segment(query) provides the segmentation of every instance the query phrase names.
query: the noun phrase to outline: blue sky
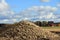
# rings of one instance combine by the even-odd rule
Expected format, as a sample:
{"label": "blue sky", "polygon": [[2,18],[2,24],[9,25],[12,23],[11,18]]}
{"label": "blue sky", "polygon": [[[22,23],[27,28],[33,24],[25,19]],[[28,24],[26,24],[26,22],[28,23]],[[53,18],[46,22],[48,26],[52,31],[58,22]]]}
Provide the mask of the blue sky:
{"label": "blue sky", "polygon": [[11,23],[18,22],[22,20],[30,20],[37,21],[35,20],[47,21],[51,21],[60,22],[60,0],[0,0],[0,23]]}
{"label": "blue sky", "polygon": [[42,5],[47,6],[47,5],[52,6],[57,6],[57,2],[58,4],[60,1],[60,0],[50,0],[50,2],[41,2],[41,0],[6,0],[9,5],[11,8],[13,10],[17,12],[21,12],[20,11],[28,8],[34,6],[38,6]]}

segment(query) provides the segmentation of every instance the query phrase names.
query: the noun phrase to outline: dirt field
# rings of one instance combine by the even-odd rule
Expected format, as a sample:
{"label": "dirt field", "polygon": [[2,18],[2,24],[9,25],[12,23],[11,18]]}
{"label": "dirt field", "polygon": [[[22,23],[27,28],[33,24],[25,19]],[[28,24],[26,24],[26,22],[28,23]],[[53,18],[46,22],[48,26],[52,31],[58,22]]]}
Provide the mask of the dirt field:
{"label": "dirt field", "polygon": [[60,37],[60,27],[41,27],[47,31],[49,31],[53,33],[58,34]]}
{"label": "dirt field", "polygon": [[50,31],[56,31],[60,32],[60,27],[41,27],[44,29]]}

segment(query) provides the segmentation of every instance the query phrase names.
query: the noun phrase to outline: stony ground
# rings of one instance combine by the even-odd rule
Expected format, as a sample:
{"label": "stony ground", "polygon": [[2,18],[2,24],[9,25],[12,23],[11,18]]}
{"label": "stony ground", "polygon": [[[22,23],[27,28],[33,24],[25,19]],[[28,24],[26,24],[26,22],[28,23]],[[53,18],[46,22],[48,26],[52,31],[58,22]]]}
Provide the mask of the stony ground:
{"label": "stony ground", "polygon": [[21,22],[10,25],[6,26],[7,27],[0,28],[0,40],[60,40],[60,37],[56,34],[52,33],[48,31],[46,31],[40,27],[28,21],[21,21]]}

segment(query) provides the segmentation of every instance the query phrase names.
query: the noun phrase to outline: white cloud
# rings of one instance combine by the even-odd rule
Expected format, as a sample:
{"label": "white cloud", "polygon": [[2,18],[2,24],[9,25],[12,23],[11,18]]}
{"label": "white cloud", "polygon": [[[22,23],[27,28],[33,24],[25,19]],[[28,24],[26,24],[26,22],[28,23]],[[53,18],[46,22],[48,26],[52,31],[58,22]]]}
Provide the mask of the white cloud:
{"label": "white cloud", "polygon": [[[22,18],[26,18],[27,20],[34,19],[35,18],[36,21],[38,19],[38,20],[53,20],[57,18],[57,16],[55,16],[54,12],[56,12],[59,9],[57,7],[51,7],[51,6],[34,6],[25,10],[21,16]],[[24,14],[24,15],[23,15]],[[22,17],[23,16],[23,17]]]}
{"label": "white cloud", "polygon": [[53,18],[54,20],[55,17],[53,13],[49,13],[46,17],[48,19]]}
{"label": "white cloud", "polygon": [[[7,19],[0,20],[0,23],[12,23],[17,22],[23,19],[25,20],[29,20],[33,19],[34,21],[34,17],[37,21],[37,19],[41,19],[39,20],[44,19],[50,19],[48,20],[52,19],[51,20],[55,18],[54,12],[58,10],[57,9],[56,7],[46,6],[32,6],[32,7],[27,9],[23,11],[19,14],[15,15],[13,11],[11,10],[10,10],[9,6],[5,1],[5,0],[2,1],[2,0],[1,1],[3,2],[0,2],[0,17],[5,17]],[[47,0],[44,1],[47,2]]]}
{"label": "white cloud", "polygon": [[14,18],[20,18],[22,16],[18,15],[15,15]]}
{"label": "white cloud", "polygon": [[4,19],[3,22],[5,22],[10,21],[8,19]]}
{"label": "white cloud", "polygon": [[52,6],[51,11],[55,12],[58,8],[57,7],[53,7]]}
{"label": "white cloud", "polygon": [[30,10],[32,11],[33,10],[38,10],[38,6],[34,6],[30,8],[27,9]]}
{"label": "white cloud", "polygon": [[0,11],[4,11],[8,9],[8,4],[4,1],[6,0],[1,0],[0,5]]}
{"label": "white cloud", "polygon": [[51,0],[41,0],[41,2],[49,2]]}
{"label": "white cloud", "polygon": [[21,14],[19,14],[14,17],[20,20],[18,21],[23,20],[48,20],[46,21],[50,20],[48,21],[52,20],[56,20],[58,19],[55,19],[59,17],[55,15],[54,12],[56,12],[58,10],[57,7],[47,6],[35,6],[28,8],[20,13]]}
{"label": "white cloud", "polygon": [[17,19],[12,19],[13,22],[17,22]]}
{"label": "white cloud", "polygon": [[4,1],[6,0],[0,0],[0,15],[6,16],[12,14],[14,14],[14,12],[10,10],[9,5]]}
{"label": "white cloud", "polygon": [[60,3],[59,4],[58,2],[57,7],[60,7]]}
{"label": "white cloud", "polygon": [[44,6],[39,6],[39,8],[38,9],[42,11],[44,10]]}
{"label": "white cloud", "polygon": [[5,20],[0,20],[0,23],[11,23],[18,22],[18,20],[16,19],[3,19]]}
{"label": "white cloud", "polygon": [[[27,11],[34,11],[32,10],[37,11],[49,11],[54,12],[58,10],[58,8],[57,7],[45,6],[34,6],[32,7],[27,9]],[[26,10],[25,11],[26,13]]]}
{"label": "white cloud", "polygon": [[51,6],[45,6],[46,11],[47,10],[51,10]]}
{"label": "white cloud", "polygon": [[28,20],[28,18],[24,18],[23,20]]}
{"label": "white cloud", "polygon": [[[14,13],[10,8],[6,1],[4,0],[0,0],[0,23],[11,23],[16,22],[16,19],[13,19],[12,15],[14,15]],[[6,19],[5,20],[5,18],[6,18]],[[11,18],[12,18],[12,19],[11,20]],[[3,19],[3,20],[2,21],[2,19]]]}
{"label": "white cloud", "polygon": [[35,11],[42,10],[40,11],[44,10],[45,7],[43,6],[32,6],[32,7],[27,9],[27,11],[30,10],[30,11],[35,10]]}

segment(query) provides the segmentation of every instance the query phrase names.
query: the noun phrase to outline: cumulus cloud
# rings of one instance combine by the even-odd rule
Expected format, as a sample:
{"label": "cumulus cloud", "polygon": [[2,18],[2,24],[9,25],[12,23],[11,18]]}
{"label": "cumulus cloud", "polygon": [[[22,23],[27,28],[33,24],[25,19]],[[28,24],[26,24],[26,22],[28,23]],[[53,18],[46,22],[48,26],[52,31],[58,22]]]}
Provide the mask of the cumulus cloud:
{"label": "cumulus cloud", "polygon": [[47,6],[34,6],[30,8],[28,8],[20,13],[21,14],[23,15],[21,15],[23,19],[34,20],[56,20],[54,19],[58,18],[54,13],[59,9],[57,7]]}
{"label": "cumulus cloud", "polygon": [[[5,19],[4,20],[0,20],[1,22],[0,23],[2,22],[2,23],[14,23],[14,22],[17,22],[21,20],[34,20],[35,22],[36,20],[54,20],[54,19],[58,18],[56,15],[54,15],[54,12],[55,12],[58,10],[57,7],[51,7],[51,6],[35,6],[28,8],[27,9],[20,12],[19,14],[14,15],[14,12],[13,11],[11,12],[11,10],[10,11],[8,11],[8,13],[7,12],[8,16],[4,17]],[[0,17],[1,18],[3,14]],[[9,13],[9,14],[8,13]],[[11,14],[10,14],[11,13]],[[10,16],[9,16],[10,15]]]}
{"label": "cumulus cloud", "polygon": [[45,6],[46,11],[47,10],[49,10],[53,7],[49,6]]}
{"label": "cumulus cloud", "polygon": [[6,0],[0,0],[0,11],[7,10],[8,6],[8,4],[4,1]]}
{"label": "cumulus cloud", "polygon": [[0,0],[0,15],[5,15],[5,16],[10,14],[14,14],[13,11],[10,10],[9,5],[4,1],[6,0]]}
{"label": "cumulus cloud", "polygon": [[58,2],[57,7],[60,7],[60,3],[59,4]]}
{"label": "cumulus cloud", "polygon": [[41,2],[49,2],[51,0],[41,0]]}
{"label": "cumulus cloud", "polygon": [[0,20],[0,23],[10,23],[8,24],[18,22],[17,19],[2,19],[4,20]]}
{"label": "cumulus cloud", "polygon": [[[9,5],[4,1],[6,0],[1,0],[0,5],[0,23],[12,23],[17,22],[21,20],[36,20],[34,21],[39,20],[53,20],[57,19],[55,20],[59,19],[60,15],[59,17],[55,15],[54,16],[54,12],[55,12],[59,9],[57,7],[47,6],[41,6],[43,5],[39,6],[33,6],[29,8],[28,8],[25,10],[24,10],[17,14],[13,14],[15,13],[9,8]],[[43,2],[48,2],[48,0],[43,0]]]}
{"label": "cumulus cloud", "polygon": [[58,8],[57,7],[53,7],[52,6],[51,11],[55,12]]}
{"label": "cumulus cloud", "polygon": [[9,23],[11,20],[11,22],[15,22],[17,20],[14,19],[10,19],[13,17],[11,16],[15,14],[14,13],[10,8],[6,1],[4,0],[0,0],[0,23]]}
{"label": "cumulus cloud", "polygon": [[53,19],[57,17],[52,13],[49,13],[46,18],[50,19],[51,17]]}

